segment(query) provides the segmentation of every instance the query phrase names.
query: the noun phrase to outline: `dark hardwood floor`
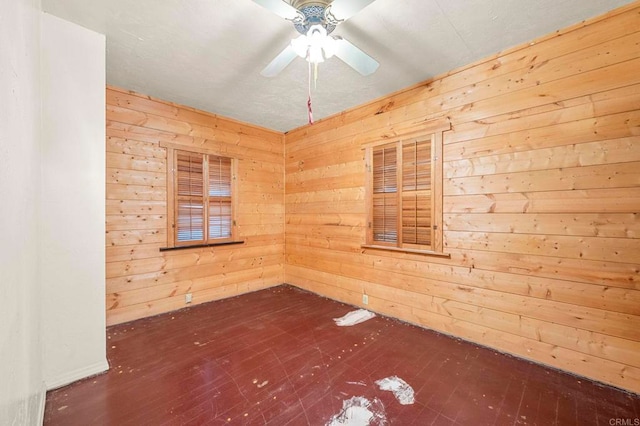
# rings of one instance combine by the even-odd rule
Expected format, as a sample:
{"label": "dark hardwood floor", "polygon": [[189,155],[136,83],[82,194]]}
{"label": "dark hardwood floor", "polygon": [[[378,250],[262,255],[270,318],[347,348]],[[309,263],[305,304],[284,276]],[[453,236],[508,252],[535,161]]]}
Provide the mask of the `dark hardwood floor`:
{"label": "dark hardwood floor", "polygon": [[[640,397],[633,395],[390,319],[377,317],[351,327],[338,327],[332,320],[356,309],[288,286],[275,288],[108,328],[108,346],[109,372],[48,393],[45,414],[45,425],[218,425],[235,424],[306,425],[387,424],[410,425],[601,425],[605,426],[640,425]],[[414,391],[416,401],[403,406],[392,392],[381,390],[375,381],[393,376],[403,379]]]}

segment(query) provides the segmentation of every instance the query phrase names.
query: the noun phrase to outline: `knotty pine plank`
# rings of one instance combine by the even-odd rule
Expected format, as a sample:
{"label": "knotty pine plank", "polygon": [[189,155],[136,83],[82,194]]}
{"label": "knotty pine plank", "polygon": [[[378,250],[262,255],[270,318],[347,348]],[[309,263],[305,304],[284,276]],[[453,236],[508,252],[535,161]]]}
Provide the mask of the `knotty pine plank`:
{"label": "knotty pine plank", "polygon": [[282,141],[283,135],[279,132],[242,122],[181,105],[153,98],[149,96],[108,85],[106,100],[107,105],[117,106],[153,114],[167,118],[195,124],[215,129],[220,128],[232,133],[249,135],[269,142]]}
{"label": "knotty pine plank", "polygon": [[620,189],[615,188],[599,189],[575,190],[488,194],[448,196],[444,197],[444,212],[451,213],[598,213],[636,213],[640,211],[640,187],[635,187]]}
{"label": "knotty pine plank", "polygon": [[221,277],[210,277],[210,276],[175,282],[166,283],[151,287],[146,287],[131,289],[122,289],[121,291],[107,294],[106,299],[107,311],[163,299],[180,295],[184,296],[187,293],[200,293],[204,291],[232,285],[240,285],[259,280],[265,277],[281,275],[281,265],[273,265],[264,267],[241,270],[225,274]]}
{"label": "knotty pine plank", "polygon": [[570,236],[578,237],[582,236],[591,237],[622,238],[640,238],[640,213],[610,213],[606,214],[588,213],[548,213],[544,214],[530,213],[455,213],[444,215],[443,221],[446,231],[467,231],[524,234],[536,234]]}
{"label": "knotty pine plank", "polygon": [[636,84],[607,91],[594,93],[579,97],[508,113],[470,122],[457,124],[454,131],[446,133],[444,143],[448,144],[515,132],[525,129],[532,129],[566,123],[578,120],[609,115],[637,110],[637,105],[640,98],[640,84]]}
{"label": "knotty pine plank", "polygon": [[167,154],[165,149],[160,146],[156,143],[123,139],[118,137],[109,136],[107,139],[107,152],[125,154],[146,157],[166,159]]}
{"label": "knotty pine plank", "polygon": [[113,278],[121,276],[127,276],[157,271],[189,269],[190,267],[223,264],[248,259],[259,259],[283,253],[283,247],[277,245],[246,247],[229,245],[209,248],[209,250],[193,250],[187,249],[177,250],[171,255],[166,255],[159,253],[158,257],[145,259],[136,259],[118,262],[109,260],[106,265],[106,278]]}
{"label": "knotty pine plank", "polygon": [[167,182],[165,174],[160,172],[153,172],[110,167],[106,169],[106,184],[143,185],[157,187],[166,187]]}
{"label": "knotty pine plank", "polygon": [[640,239],[623,238],[558,236],[554,235],[498,233],[486,232],[446,231],[446,247],[474,251],[483,251],[502,252],[515,254],[519,253],[543,256],[551,256],[556,257],[560,254],[565,258],[627,263],[631,264],[636,261],[640,252]]}
{"label": "knotty pine plank", "polygon": [[168,283],[196,279],[213,276],[222,276],[229,273],[256,268],[261,268],[275,265],[282,264],[283,260],[283,254],[264,256],[234,260],[224,263],[219,263],[203,265],[197,265],[184,269],[155,270],[151,272],[122,276],[111,278],[107,278],[107,293],[116,293],[131,289],[136,289],[146,287],[151,287]]}
{"label": "knotty pine plank", "polygon": [[164,142],[176,144],[181,144],[188,147],[204,148],[215,152],[219,155],[224,155],[240,159],[257,158],[267,162],[281,164],[282,160],[282,153],[263,151],[248,147],[240,147],[232,143],[203,138],[177,134],[169,132],[119,122],[112,120],[107,115],[107,135],[124,139],[137,141],[157,143]]}
{"label": "knotty pine plank", "polygon": [[[107,325],[117,324],[151,316],[185,307],[185,299],[183,294],[157,300],[141,304],[112,309],[108,311],[107,321]],[[230,297],[275,286],[278,284],[278,276],[277,276],[245,282],[241,284],[232,284],[215,289],[204,290],[203,292],[193,294],[191,305],[195,306],[199,304]]]}
{"label": "knotty pine plank", "polygon": [[[302,254],[287,254],[287,264],[299,266],[347,277],[374,282],[384,277],[386,285],[431,295],[431,291],[438,291],[448,294],[450,298],[462,297],[470,302],[479,294],[490,294],[499,300],[501,295],[508,294],[544,300],[540,303],[559,302],[578,307],[590,307],[598,309],[639,316],[640,312],[637,303],[640,298],[639,288],[616,287],[583,283],[532,275],[521,276],[515,270],[496,270],[476,268],[465,268],[460,266],[438,265],[426,262],[402,263],[403,270],[399,270],[397,261],[392,258],[382,257],[372,259],[347,253],[342,253],[329,261],[327,255],[318,261]],[[375,270],[364,272],[361,263],[371,262],[375,262]],[[513,302],[516,310],[519,302]],[[326,249],[318,248],[318,253]],[[480,304],[481,297],[477,297]]]}
{"label": "knotty pine plank", "polygon": [[640,161],[640,152],[636,147],[640,142],[640,135],[615,139],[593,142],[585,142],[555,147],[513,152],[505,154],[491,155],[459,160],[448,161],[444,163],[444,173],[446,178],[456,178],[521,172],[587,166],[601,165]]}
{"label": "knotty pine plank", "polygon": [[125,124],[138,126],[169,133],[203,139],[218,141],[224,143],[233,144],[248,149],[278,153],[282,151],[282,145],[280,140],[269,141],[262,138],[235,132],[230,132],[220,128],[213,128],[202,126],[192,123],[170,119],[132,109],[107,105],[107,116],[109,120]]}
{"label": "knotty pine plank", "polygon": [[126,230],[149,229],[156,229],[166,227],[167,223],[166,215],[106,215],[106,230],[109,231]]}

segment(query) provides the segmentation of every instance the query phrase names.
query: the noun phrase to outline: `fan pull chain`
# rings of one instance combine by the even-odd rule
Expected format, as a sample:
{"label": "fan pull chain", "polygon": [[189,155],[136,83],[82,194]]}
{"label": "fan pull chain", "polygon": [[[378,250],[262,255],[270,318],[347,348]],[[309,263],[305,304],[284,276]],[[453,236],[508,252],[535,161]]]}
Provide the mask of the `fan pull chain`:
{"label": "fan pull chain", "polygon": [[309,66],[308,79],[308,99],[307,103],[308,111],[308,117],[309,123],[310,125],[314,124],[312,109],[311,88],[311,62],[308,62]]}

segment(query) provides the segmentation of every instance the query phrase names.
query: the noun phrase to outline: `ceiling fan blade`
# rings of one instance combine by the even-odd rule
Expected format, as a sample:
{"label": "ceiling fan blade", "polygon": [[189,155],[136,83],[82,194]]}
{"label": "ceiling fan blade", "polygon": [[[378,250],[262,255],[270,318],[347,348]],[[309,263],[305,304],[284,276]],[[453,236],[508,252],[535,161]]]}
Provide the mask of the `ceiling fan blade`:
{"label": "ceiling fan blade", "polygon": [[342,38],[336,37],[335,40],[335,55],[358,72],[364,76],[368,76],[377,70],[379,63],[350,42]]}
{"label": "ceiling fan blade", "polygon": [[274,77],[287,67],[294,59],[298,56],[292,46],[289,45],[279,54],[261,71],[261,75],[268,77]]}
{"label": "ceiling fan blade", "polygon": [[297,9],[281,0],[252,0],[256,3],[285,19],[294,20],[299,14]]}
{"label": "ceiling fan blade", "polygon": [[339,21],[343,21],[348,19],[363,9],[375,0],[334,0],[330,5],[330,11],[333,16]]}

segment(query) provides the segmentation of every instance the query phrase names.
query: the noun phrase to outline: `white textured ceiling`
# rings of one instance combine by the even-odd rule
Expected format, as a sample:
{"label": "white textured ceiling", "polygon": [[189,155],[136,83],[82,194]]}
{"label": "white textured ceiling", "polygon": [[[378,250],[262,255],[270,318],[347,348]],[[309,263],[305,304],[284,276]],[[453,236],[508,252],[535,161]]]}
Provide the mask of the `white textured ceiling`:
{"label": "white textured ceiling", "polygon": [[[44,11],[107,35],[107,83],[112,85],[281,131],[286,131],[307,124],[307,63],[299,57],[276,78],[261,77],[260,72],[297,34],[293,25],[249,0],[42,0]],[[377,0],[349,20],[339,25],[333,34],[343,36],[377,60],[381,65],[373,75],[364,78],[335,57],[319,66],[319,78],[313,96],[314,118],[319,119],[382,96],[514,46],[631,2],[627,0]]]}

